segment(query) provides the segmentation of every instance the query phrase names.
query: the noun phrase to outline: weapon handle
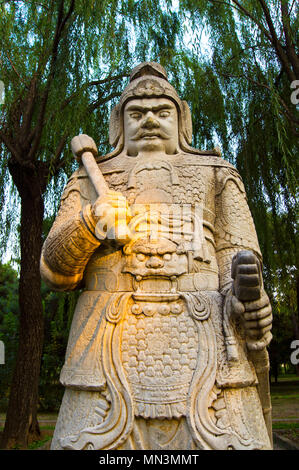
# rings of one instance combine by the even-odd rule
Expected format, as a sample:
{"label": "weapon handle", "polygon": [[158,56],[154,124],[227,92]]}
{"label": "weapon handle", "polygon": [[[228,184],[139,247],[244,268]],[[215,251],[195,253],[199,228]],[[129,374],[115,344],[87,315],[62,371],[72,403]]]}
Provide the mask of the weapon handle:
{"label": "weapon handle", "polygon": [[87,151],[82,154],[81,159],[84,166],[89,177],[93,184],[95,189],[98,196],[101,196],[109,190],[109,188],[96,162],[92,152]]}
{"label": "weapon handle", "polygon": [[[98,197],[103,195],[108,192],[109,188],[104,178],[104,177],[97,164],[93,154],[91,151],[86,151],[82,153],[81,158],[82,163],[84,166],[89,177],[92,182]],[[127,225],[126,220],[118,220],[117,227],[117,236],[119,241],[123,244],[127,243],[130,240],[131,236],[129,229]]]}
{"label": "weapon handle", "polygon": [[109,188],[94,158],[97,154],[97,148],[93,140],[88,136],[84,134],[79,135],[74,137],[71,142],[71,148],[75,158],[78,162],[82,163],[86,170],[87,174],[89,178],[92,182],[94,186],[97,196],[101,196],[105,194],[109,189]]}

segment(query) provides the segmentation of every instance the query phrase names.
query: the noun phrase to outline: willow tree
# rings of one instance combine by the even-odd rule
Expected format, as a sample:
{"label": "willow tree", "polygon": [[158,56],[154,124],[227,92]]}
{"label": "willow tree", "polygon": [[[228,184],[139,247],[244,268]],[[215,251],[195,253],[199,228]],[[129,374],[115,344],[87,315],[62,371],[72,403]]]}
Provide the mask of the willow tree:
{"label": "willow tree", "polygon": [[[299,298],[297,202],[299,116],[298,111],[299,81],[298,3],[291,0],[182,0],[180,4],[181,12],[192,25],[193,37],[193,56],[197,58],[205,77],[203,82],[214,96],[214,117],[225,134],[223,152],[238,168],[244,180],[250,205],[254,218],[264,258],[265,280],[275,308],[281,301],[293,317],[294,337],[298,339],[298,302]],[[193,113],[195,129],[200,133],[203,124],[200,94],[192,102],[198,111]],[[205,42],[209,47],[204,49]],[[194,74],[199,73],[196,67]]]}
{"label": "willow tree", "polygon": [[[39,262],[42,244],[42,225],[47,203],[57,200],[60,194],[63,174],[69,174],[73,166],[72,157],[67,145],[71,137],[82,131],[93,136],[103,152],[107,146],[107,109],[119,94],[128,71],[136,61],[146,60],[151,50],[157,60],[165,61],[165,52],[170,59],[180,27],[175,14],[167,10],[167,2],[151,1],[138,2],[115,0],[52,0],[48,2],[20,1],[0,2],[0,23],[1,45],[0,77],[5,86],[5,103],[1,105],[0,124],[1,159],[0,164],[1,196],[2,207],[6,206],[6,220],[2,220],[2,246],[7,238],[7,229],[12,227],[12,222],[18,215],[16,206],[8,206],[7,189],[11,181],[20,203],[20,272],[19,287],[20,325],[18,354],[12,382],[2,447],[26,446],[29,436],[40,433],[36,416],[39,372],[43,345],[44,322],[40,286]],[[164,46],[163,39],[167,36],[168,51],[160,52]]]}

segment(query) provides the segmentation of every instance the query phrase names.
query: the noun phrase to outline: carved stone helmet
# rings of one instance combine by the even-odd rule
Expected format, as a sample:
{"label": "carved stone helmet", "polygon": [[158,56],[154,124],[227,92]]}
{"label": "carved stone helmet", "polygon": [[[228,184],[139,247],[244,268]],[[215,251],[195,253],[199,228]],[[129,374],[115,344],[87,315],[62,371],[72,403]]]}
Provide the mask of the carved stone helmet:
{"label": "carved stone helmet", "polygon": [[123,109],[125,105],[129,100],[139,98],[164,97],[173,101],[176,105],[178,111],[179,141],[180,149],[189,153],[217,155],[214,151],[201,151],[190,147],[192,136],[192,122],[190,109],[186,101],[181,100],[173,86],[168,81],[167,74],[164,68],[159,64],[155,62],[143,62],[134,68],[130,75],[130,81],[121,95],[119,103],[112,109],[110,120],[109,133],[109,143],[116,149],[105,158],[110,158],[119,154],[123,149],[124,142],[123,127]]}
{"label": "carved stone helmet", "polygon": [[177,107],[179,119],[179,140],[181,148],[188,147],[191,142],[192,136],[192,123],[190,110],[187,102],[180,99],[176,91],[168,81],[166,71],[160,64],[153,62],[143,62],[133,69],[130,76],[130,82],[124,90],[120,98],[119,102],[112,111],[110,119],[109,136],[110,144],[115,147],[123,146],[123,110],[124,106],[130,99],[158,97],[164,97],[173,101]]}

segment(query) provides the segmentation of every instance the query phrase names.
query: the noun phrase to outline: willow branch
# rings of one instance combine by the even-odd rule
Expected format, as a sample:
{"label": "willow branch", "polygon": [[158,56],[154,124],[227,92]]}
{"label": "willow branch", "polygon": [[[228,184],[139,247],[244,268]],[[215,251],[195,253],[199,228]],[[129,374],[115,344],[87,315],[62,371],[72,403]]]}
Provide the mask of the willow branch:
{"label": "willow branch", "polygon": [[6,134],[0,131],[0,139],[4,144],[7,148],[13,157],[14,158],[17,160],[18,160],[18,154],[15,148],[10,141],[6,135]]}
{"label": "willow branch", "polygon": [[293,0],[293,2],[288,13],[288,15],[290,15],[294,6],[296,2],[296,0]]}
{"label": "willow branch", "polygon": [[22,116],[22,123],[20,127],[21,140],[26,143],[26,145],[29,149],[30,143],[28,140],[28,135],[30,130],[31,122],[34,110],[35,101],[36,95],[36,88],[37,78],[35,74],[31,80],[26,100],[26,104],[23,111]]}
{"label": "willow branch", "polygon": [[5,133],[1,132],[0,133],[0,138],[6,147],[9,152],[10,152],[12,157],[20,166],[29,168],[34,169],[34,167],[33,163],[29,161],[22,158],[19,153]]}
{"label": "willow branch", "polygon": [[272,44],[272,38],[268,31],[267,30],[258,19],[253,16],[247,9],[236,0],[232,0],[232,1],[238,8],[236,9],[240,11],[244,14],[254,22],[268,39]]}
{"label": "willow branch", "polygon": [[88,107],[88,111],[91,112],[98,108],[101,105],[111,100],[116,97],[118,97],[120,96],[120,92],[116,92],[112,93],[103,99],[104,98],[101,98],[91,103]]}
{"label": "willow branch", "polygon": [[228,60],[228,62],[230,62],[237,58],[238,58],[248,50],[250,49],[254,51],[256,49],[262,49],[264,46],[264,48],[269,47],[271,47],[267,45],[257,44],[256,45],[248,46],[242,49],[236,54],[232,55]]}
{"label": "willow branch", "polygon": [[[259,82],[246,75],[235,75],[224,73],[220,74],[228,78],[244,78],[252,83],[257,86],[260,87],[264,88],[273,93],[273,89],[268,85],[264,83]],[[285,102],[281,97],[282,96],[277,96],[278,99],[284,109],[287,116],[289,120],[296,124],[299,124],[299,120],[294,116]]]}
{"label": "willow branch", "polygon": [[281,63],[285,70],[290,81],[296,80],[296,77],[292,70],[289,66],[288,59],[283,47],[279,41],[277,36],[273,22],[267,5],[264,0],[258,0],[264,12],[265,18],[269,28],[270,33],[272,38],[271,41],[276,51]]}
{"label": "willow branch", "polygon": [[17,70],[10,57],[7,51],[6,50],[4,51],[14,71],[20,80],[24,83],[24,80],[23,79]]}
{"label": "willow branch", "polygon": [[298,78],[299,76],[299,61],[298,57],[296,53],[295,46],[294,42],[292,41],[291,32],[290,19],[288,11],[288,5],[282,2],[281,5],[281,13],[283,28],[286,44],[286,53],[290,61],[294,71],[296,77]]}
{"label": "willow branch", "polygon": [[64,0],[61,0],[58,10],[58,17],[57,21],[55,34],[53,42],[50,69],[44,93],[41,101],[41,105],[39,115],[37,120],[37,124],[34,131],[34,142],[30,150],[29,155],[29,159],[34,158],[40,142],[41,137],[44,124],[44,117],[49,93],[55,74],[55,68],[57,57],[59,44],[62,38],[63,30],[74,9],[75,1],[76,0],[72,0],[67,14],[63,18],[64,4]]}
{"label": "willow branch", "polygon": [[[111,81],[114,81],[124,77],[128,77],[130,75],[125,73],[113,76],[107,77],[104,79],[91,81],[84,84],[77,90],[64,100],[59,109],[54,110],[48,117],[45,121],[45,123],[49,122],[56,115],[58,111],[61,111],[69,105],[74,98],[82,92],[82,91],[91,87],[101,85],[107,83]],[[111,98],[103,100],[100,104],[104,103],[110,99],[112,99]]]}
{"label": "willow branch", "polygon": [[57,174],[64,164],[64,158],[61,158],[61,155],[66,144],[66,143],[68,136],[67,134],[64,134],[60,140],[60,141],[57,147],[56,148],[55,154],[52,161],[50,165],[54,170],[54,174]]}
{"label": "willow branch", "polygon": [[[44,8],[49,10],[49,7],[42,3],[38,2],[31,1],[25,0],[11,0],[15,3],[20,2],[27,4],[40,6]],[[1,1],[0,4],[3,5],[8,2],[7,1],[7,0],[3,1]]]}
{"label": "willow branch", "polygon": [[65,100],[62,104],[60,108],[60,110],[64,109],[73,99],[74,98],[85,89],[86,89],[92,86],[96,86],[100,85],[123,78],[123,77],[127,77],[130,75],[126,74],[118,74],[120,75],[111,76],[104,79],[88,82],[82,85],[79,90],[78,90],[73,93],[67,98]]}

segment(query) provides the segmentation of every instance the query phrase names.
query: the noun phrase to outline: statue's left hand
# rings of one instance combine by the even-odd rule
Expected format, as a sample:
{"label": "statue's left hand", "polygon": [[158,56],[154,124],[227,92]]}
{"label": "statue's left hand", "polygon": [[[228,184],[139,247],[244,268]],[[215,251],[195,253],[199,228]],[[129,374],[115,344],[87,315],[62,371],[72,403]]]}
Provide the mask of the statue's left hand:
{"label": "statue's left hand", "polygon": [[246,336],[247,347],[251,350],[261,350],[270,343],[272,336],[270,332],[272,324],[272,310],[268,296],[264,290],[262,281],[261,264],[256,255],[252,251],[244,250],[237,253],[232,260],[232,278],[233,278],[231,303],[232,313],[240,315],[243,319]]}
{"label": "statue's left hand", "polygon": [[272,326],[272,310],[268,296],[264,290],[261,296],[258,300],[250,301],[240,301],[236,296],[232,296],[231,304],[233,313],[240,315],[243,319],[244,326],[246,334],[246,341],[247,345],[250,350],[261,350],[269,344],[272,338],[272,335],[270,331]]}

